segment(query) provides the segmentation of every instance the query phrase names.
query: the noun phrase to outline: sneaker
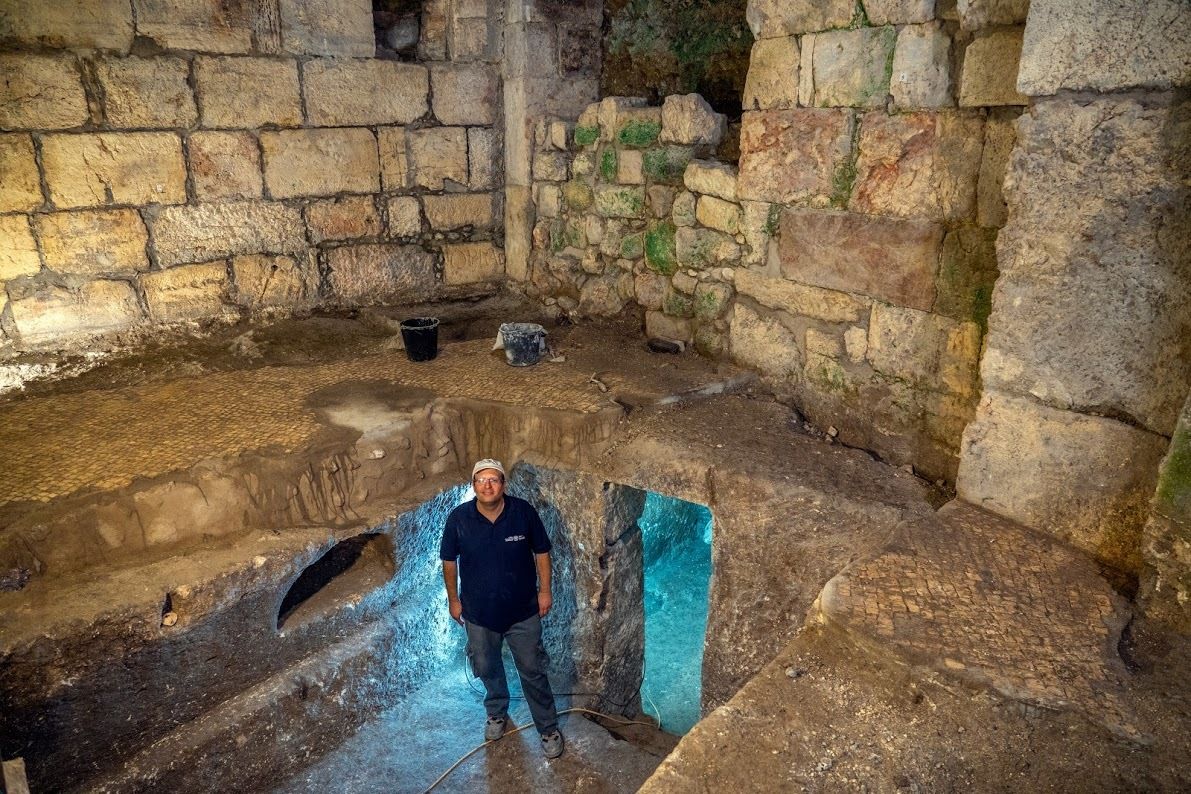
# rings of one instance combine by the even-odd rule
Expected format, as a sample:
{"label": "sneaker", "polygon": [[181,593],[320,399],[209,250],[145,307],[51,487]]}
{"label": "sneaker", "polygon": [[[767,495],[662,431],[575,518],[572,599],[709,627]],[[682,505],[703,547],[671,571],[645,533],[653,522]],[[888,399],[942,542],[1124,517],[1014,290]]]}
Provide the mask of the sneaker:
{"label": "sneaker", "polygon": [[507,722],[507,715],[500,717],[488,717],[486,722],[484,735],[486,741],[494,741],[499,739],[504,735]]}
{"label": "sneaker", "polygon": [[557,758],[563,754],[565,742],[561,732],[557,730],[549,734],[542,735],[541,739],[545,756],[550,759]]}

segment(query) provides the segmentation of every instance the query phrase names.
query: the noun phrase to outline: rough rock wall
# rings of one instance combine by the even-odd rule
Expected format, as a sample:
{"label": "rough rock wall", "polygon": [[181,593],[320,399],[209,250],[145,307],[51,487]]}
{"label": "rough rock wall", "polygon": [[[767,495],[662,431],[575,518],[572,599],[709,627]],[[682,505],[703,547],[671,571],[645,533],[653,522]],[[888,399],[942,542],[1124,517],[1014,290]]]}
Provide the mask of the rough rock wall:
{"label": "rough rock wall", "polygon": [[0,346],[56,349],[87,337],[251,312],[427,299],[447,292],[467,292],[503,277],[500,106],[499,59],[501,10],[495,0],[426,0],[416,63],[377,59],[371,4],[365,0],[256,0],[244,4],[208,0],[105,0],[98,2],[0,0]]}
{"label": "rough rock wall", "polygon": [[1164,621],[1186,632],[1191,632],[1191,395],[1183,407],[1168,453],[1160,468],[1152,513],[1144,531],[1144,564],[1141,598],[1147,616]]}
{"label": "rough rock wall", "polygon": [[[1032,98],[1030,112],[1021,119],[1005,185],[1010,217],[997,242],[999,271],[981,373],[984,389],[975,420],[965,432],[958,483],[959,496],[1026,524],[1064,537],[1114,567],[1136,576],[1143,564],[1142,536],[1159,470],[1191,382],[1191,201],[1191,108],[1184,87],[1191,82],[1191,8],[1184,2],[1125,3],[1108,0],[1079,4],[1034,0],[1026,27],[1018,88]],[[1177,555],[1155,563],[1168,583],[1179,578]],[[1150,537],[1148,555],[1179,540],[1171,524],[1168,538]]]}

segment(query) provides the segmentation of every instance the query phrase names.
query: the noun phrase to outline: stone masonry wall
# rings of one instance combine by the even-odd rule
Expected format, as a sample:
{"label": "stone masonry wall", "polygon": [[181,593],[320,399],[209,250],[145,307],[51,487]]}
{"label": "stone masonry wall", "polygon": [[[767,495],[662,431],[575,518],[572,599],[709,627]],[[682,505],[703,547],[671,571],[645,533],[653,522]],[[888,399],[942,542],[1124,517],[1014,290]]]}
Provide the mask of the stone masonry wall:
{"label": "stone masonry wall", "polygon": [[246,312],[412,301],[479,289],[504,277],[499,61],[503,8],[494,0],[425,0],[417,63],[378,59],[369,0],[114,0],[0,1],[0,345],[21,350],[64,347],[100,334],[151,333],[154,326],[241,315]]}
{"label": "stone masonry wall", "polygon": [[[1062,536],[1114,567],[1136,576],[1146,564],[1163,584],[1152,592],[1186,612],[1188,565],[1185,530],[1177,522],[1153,526],[1143,548],[1142,533],[1158,486],[1160,460],[1170,450],[1164,483],[1176,479],[1182,454],[1172,440],[1191,382],[1191,110],[1185,88],[1191,81],[1191,6],[1179,0],[1132,3],[1104,0],[1075,4],[1050,0],[1034,0],[1030,8],[1017,87],[1032,99],[1029,113],[1020,119],[1006,184],[1009,219],[997,242],[1000,275],[994,292],[989,334],[981,365],[984,390],[976,417],[965,433],[957,488],[961,497],[1031,526]],[[1159,510],[1168,519],[1174,507],[1158,498]]]}

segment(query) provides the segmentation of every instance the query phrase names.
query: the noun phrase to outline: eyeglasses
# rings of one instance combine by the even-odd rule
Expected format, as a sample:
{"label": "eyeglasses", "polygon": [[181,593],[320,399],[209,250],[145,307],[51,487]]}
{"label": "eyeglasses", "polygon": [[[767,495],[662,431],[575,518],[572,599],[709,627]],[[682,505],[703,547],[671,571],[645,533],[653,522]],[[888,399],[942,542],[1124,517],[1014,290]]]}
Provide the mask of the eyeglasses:
{"label": "eyeglasses", "polygon": [[484,477],[480,478],[475,478],[474,483],[478,485],[494,485],[502,482],[502,479],[498,477]]}

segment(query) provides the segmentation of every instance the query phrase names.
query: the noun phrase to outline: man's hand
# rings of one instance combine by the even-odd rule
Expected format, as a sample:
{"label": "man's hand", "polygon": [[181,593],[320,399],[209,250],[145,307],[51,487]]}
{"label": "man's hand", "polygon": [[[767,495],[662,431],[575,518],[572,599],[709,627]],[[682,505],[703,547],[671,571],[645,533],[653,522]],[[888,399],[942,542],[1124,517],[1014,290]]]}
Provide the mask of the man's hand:
{"label": "man's hand", "polygon": [[552,607],[552,594],[548,591],[538,591],[538,599],[539,617],[545,617]]}
{"label": "man's hand", "polygon": [[450,599],[448,601],[451,618],[461,625],[465,625],[462,617],[462,605],[460,599]]}

